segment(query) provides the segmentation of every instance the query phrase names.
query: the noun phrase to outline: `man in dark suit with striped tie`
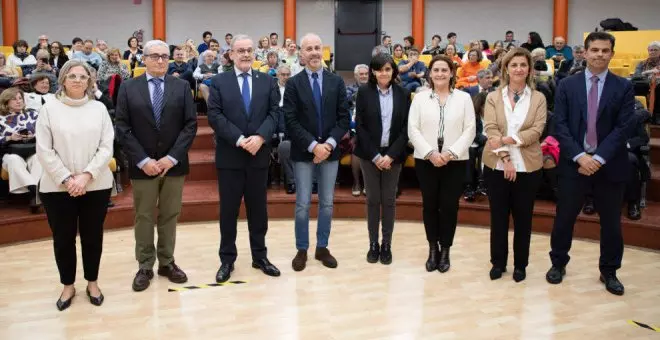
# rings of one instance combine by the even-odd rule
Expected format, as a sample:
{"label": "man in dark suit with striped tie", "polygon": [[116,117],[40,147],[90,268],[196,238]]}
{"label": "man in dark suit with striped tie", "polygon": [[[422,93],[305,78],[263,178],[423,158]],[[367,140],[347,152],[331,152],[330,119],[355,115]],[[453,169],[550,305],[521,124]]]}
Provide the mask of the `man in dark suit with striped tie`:
{"label": "man in dark suit with striped tie", "polygon": [[[129,159],[129,172],[133,189],[133,198],[135,209],[135,224],[136,258],[139,264],[139,268],[132,285],[133,290],[140,291],[147,289],[154,274],[152,269],[157,258],[159,263],[158,275],[169,277],[170,282],[181,283],[187,282],[187,276],[174,262],[174,252],[176,233],[176,226],[182,203],[182,195],[185,175],[189,172],[188,153],[196,133],[197,126],[196,109],[188,83],[175,77],[166,75],[169,57],[169,46],[161,40],[148,41],[144,50],[145,74],[124,82],[119,89],[116,111],[116,121],[117,137]],[[157,247],[154,247],[154,224],[157,224],[158,238]],[[158,207],[158,219],[154,221],[153,212]]]}
{"label": "man in dark suit with striped tie", "polygon": [[253,268],[262,270],[268,276],[279,276],[281,272],[268,260],[265,236],[268,228],[267,207],[267,186],[269,159],[271,148],[269,144],[276,127],[280,96],[276,78],[251,69],[254,58],[253,40],[245,35],[236,35],[230,45],[230,56],[234,63],[234,69],[228,72],[224,72],[212,78],[208,103],[208,120],[216,135],[216,166],[218,170],[220,202],[220,229],[221,237],[219,253],[221,265],[216,275],[216,282],[224,282],[229,279],[237,256],[236,244],[237,220],[242,199],[244,199],[246,208]]}

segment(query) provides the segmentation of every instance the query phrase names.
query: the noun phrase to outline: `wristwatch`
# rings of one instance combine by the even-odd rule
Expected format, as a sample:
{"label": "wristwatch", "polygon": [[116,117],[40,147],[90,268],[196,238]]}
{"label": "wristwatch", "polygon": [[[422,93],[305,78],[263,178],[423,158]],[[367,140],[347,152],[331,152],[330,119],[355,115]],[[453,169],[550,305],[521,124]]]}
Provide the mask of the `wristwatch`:
{"label": "wristwatch", "polygon": [[66,184],[68,181],[72,179],[72,176],[70,175],[62,181],[62,184]]}

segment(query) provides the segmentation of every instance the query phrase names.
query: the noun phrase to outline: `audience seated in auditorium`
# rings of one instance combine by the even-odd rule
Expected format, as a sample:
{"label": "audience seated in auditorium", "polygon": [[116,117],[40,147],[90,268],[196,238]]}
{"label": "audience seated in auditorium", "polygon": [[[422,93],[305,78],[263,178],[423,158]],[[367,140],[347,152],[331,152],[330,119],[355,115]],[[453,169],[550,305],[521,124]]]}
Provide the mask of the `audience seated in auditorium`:
{"label": "audience seated in auditorium", "polygon": [[[296,42],[289,38],[285,38],[283,43],[281,47],[280,47],[274,49],[278,51],[280,60],[285,60],[288,54],[288,48],[289,47],[291,43],[295,43]],[[297,46],[295,47],[296,55],[298,54],[297,51]]]}
{"label": "audience seated in auditorium", "polygon": [[461,58],[456,54],[456,47],[452,44],[450,44],[446,46],[444,50],[444,54],[451,58],[451,59],[454,63],[456,67],[457,68],[458,68],[463,66],[463,62]]}
{"label": "audience seated in auditorium", "polygon": [[488,69],[492,72],[494,78],[498,78],[498,80],[501,76],[501,72],[500,67],[502,59],[503,59],[507,52],[507,51],[508,50],[499,48],[494,51],[492,57],[491,55],[492,61],[490,65],[488,65]]}
{"label": "audience seated in auditorium", "polygon": [[56,75],[59,75],[59,71],[62,67],[69,59],[65,52],[62,44],[58,41],[54,41],[50,46],[50,51],[49,64],[52,66],[56,73]]}
{"label": "audience seated in auditorium", "polygon": [[24,40],[17,40],[13,45],[13,49],[14,53],[7,57],[7,65],[14,67],[19,67],[23,66],[36,65],[37,62],[35,56],[31,55],[27,53],[28,43]]}
{"label": "audience seated in auditorium", "polygon": [[272,50],[267,53],[267,57],[266,61],[259,69],[260,72],[268,74],[274,77],[276,77],[277,67],[278,67],[280,63],[277,51]]}
{"label": "audience seated in auditorium", "polygon": [[[484,147],[488,137],[483,132],[484,109],[488,92],[477,92],[472,98],[475,113],[476,125],[476,133],[472,144],[469,149],[469,160],[467,163],[466,184],[464,194],[464,199],[469,202],[475,201],[477,195],[487,196],[487,192],[483,175],[482,156]],[[479,72],[485,72],[483,70]]]}
{"label": "audience seated in auditorium", "polygon": [[278,57],[286,63],[290,65],[296,63],[299,57],[297,45],[295,42],[290,42],[287,46],[285,55],[279,54],[278,53]]}
{"label": "audience seated in auditorium", "polygon": [[131,37],[127,40],[128,50],[124,51],[123,60],[130,60],[131,69],[133,69],[137,66],[142,63],[143,54],[143,50],[139,48],[137,38]]}
{"label": "audience seated in auditorium", "polygon": [[503,47],[506,48],[507,48],[508,45],[512,45],[516,47],[520,46],[520,45],[519,41],[515,40],[514,37],[514,32],[510,30],[508,30],[505,34],[505,39],[503,42]]}
{"label": "audience seated in auditorium", "polygon": [[639,103],[636,107],[634,127],[634,133],[627,141],[628,158],[631,165],[630,170],[629,178],[626,184],[625,197],[627,204],[627,217],[632,220],[637,220],[641,219],[642,215],[640,207],[642,184],[650,179],[651,173],[649,166],[643,155],[642,148],[648,145],[650,140],[646,130],[646,125],[651,117],[650,113],[643,108]]}
{"label": "audience seated in auditorium", "polygon": [[571,48],[567,46],[564,37],[559,36],[554,38],[553,45],[546,47],[546,53],[545,58],[554,60],[555,66],[558,66],[560,62],[564,60],[569,60],[567,61],[573,60],[573,56]]}
{"label": "audience seated in auditorium", "polygon": [[424,63],[419,60],[419,53],[416,48],[412,48],[408,54],[408,60],[403,60],[398,63],[398,70],[400,75],[401,85],[408,89],[410,92],[414,92],[418,87],[422,85],[421,81],[424,77],[427,69]]}
{"label": "audience seated in auditorium", "polygon": [[51,79],[47,75],[43,74],[37,74],[39,75],[32,76],[30,80],[30,84],[33,91],[24,94],[25,106],[25,110],[34,110],[38,112],[42,105],[51,100],[55,100],[55,95],[51,91]]}
{"label": "audience seated in auditorium", "polygon": [[203,34],[203,42],[199,44],[199,45],[196,50],[197,50],[198,54],[200,55],[205,51],[210,48],[210,41],[212,38],[212,33],[209,31],[205,31]]}
{"label": "audience seated in auditorium", "polygon": [[447,40],[446,42],[442,42],[440,45],[441,50],[445,50],[447,46],[451,44],[452,46],[453,44],[456,49],[456,53],[461,55],[465,53],[465,50],[462,43],[457,42],[457,34],[454,32],[449,32],[447,36]]}
{"label": "audience seated in auditorium", "polygon": [[44,35],[40,35],[36,44],[31,48],[30,53],[32,55],[36,57],[37,50],[44,49],[48,50],[49,46],[49,41],[48,36]]}
{"label": "audience seated in auditorium", "polygon": [[538,48],[531,51],[533,66],[534,71],[537,76],[541,76],[545,80],[554,77],[553,69],[554,71],[554,66],[550,64],[551,63],[545,60],[546,53],[545,49]]}
{"label": "audience seated in auditorium", "polygon": [[648,109],[653,113],[652,123],[656,124],[660,124],[660,86],[656,86],[653,90],[650,85],[651,79],[655,78],[657,83],[660,79],[660,41],[652,41],[648,47],[648,58],[642,61],[636,66],[634,76],[637,79],[643,79],[646,81],[635,81],[635,91],[637,95],[643,95],[650,99],[650,92],[654,90],[655,94],[654,107]]}
{"label": "audience seated in auditorium", "polygon": [[185,53],[182,48],[177,46],[174,50],[174,62],[169,63],[168,67],[167,74],[188,81],[192,89],[196,88],[195,87],[195,82],[193,78],[193,72],[191,63],[185,61]]}
{"label": "audience seated in auditorium", "polygon": [[120,50],[116,48],[108,49],[107,56],[107,60],[102,63],[98,71],[98,79],[101,81],[106,81],[113,75],[119,75],[123,80],[127,80],[131,77],[130,72],[125,64],[121,62]]}
{"label": "audience seated in auditorium", "polygon": [[[482,49],[482,45],[481,41],[477,40],[475,40],[470,42],[470,46],[469,50],[476,50],[480,51],[480,54],[479,61],[488,60],[487,56],[483,53]],[[468,60],[469,52],[468,54],[464,54],[462,58],[463,63],[466,63]]]}
{"label": "audience seated in auditorium", "polygon": [[69,59],[73,59],[72,58],[73,53],[80,51],[82,51],[83,47],[83,40],[79,37],[75,37],[72,39],[72,43],[71,48],[66,54]]}
{"label": "audience seated in auditorium", "polygon": [[[503,41],[499,40],[496,40],[493,44],[492,48],[491,49],[491,56],[494,55],[497,50],[504,50],[505,48]],[[494,60],[493,58],[492,60]]]}
{"label": "audience seated in auditorium", "polygon": [[461,89],[465,87],[476,86],[478,83],[477,75],[478,71],[484,68],[480,62],[483,58],[480,49],[473,48],[467,53],[468,61],[463,64],[461,68],[459,68],[457,74],[458,80],[456,84],[457,88]]}
{"label": "audience seated in auditorium", "polygon": [[352,84],[346,87],[346,92],[347,98],[349,105],[349,109],[354,115],[355,101],[356,97],[359,87],[368,83],[369,77],[369,67],[365,64],[357,64],[354,69],[354,77],[355,83]]}
{"label": "audience seated in auditorium", "polygon": [[4,53],[0,52],[0,93],[4,89],[11,87],[13,82],[19,75],[15,67],[7,65],[7,61]]}
{"label": "audience seated in auditorium", "polygon": [[218,74],[220,66],[216,61],[216,52],[212,50],[207,50],[201,54],[200,60],[205,61],[201,65],[197,67],[193,73],[193,77],[199,82],[199,89],[205,101],[207,101],[209,94],[210,78],[217,74]]}
{"label": "audience seated in auditorium", "polygon": [[492,50],[491,52],[490,46],[487,40],[480,40],[480,45],[483,56],[487,58],[492,55]]}
{"label": "audience seated in auditorium", "polygon": [[393,54],[392,56],[395,63],[397,65],[403,60],[408,60],[407,54],[408,52],[407,50],[404,54],[404,47],[400,44],[395,44],[393,47]]}
{"label": "audience seated in auditorium", "polygon": [[221,52],[224,54],[229,52],[231,48],[231,42],[233,38],[233,35],[230,33],[226,33],[224,39],[225,43],[223,44],[221,48]]}
{"label": "audience seated in auditorium", "polygon": [[392,55],[393,53],[393,45],[391,36],[387,35],[386,35],[381,38],[382,43],[380,46],[381,46],[384,48],[383,49],[387,51],[386,53]]}
{"label": "audience seated in auditorium", "polygon": [[49,51],[41,49],[37,53],[37,63],[35,67],[30,74],[30,77],[34,77],[38,75],[43,75],[47,76],[50,80],[51,88],[50,92],[55,92],[56,90],[57,78],[56,73],[52,66],[49,63]]}
{"label": "audience seated in auditorium", "polygon": [[93,41],[89,40],[85,40],[84,42],[82,51],[75,52],[72,57],[72,59],[76,59],[85,62],[97,70],[99,68],[103,60],[101,56],[97,53],[93,51],[94,45]]}
{"label": "audience seated in auditorium", "polygon": [[557,71],[555,75],[555,78],[557,82],[566,77],[574,70],[586,67],[586,61],[584,57],[585,51],[584,46],[580,45],[576,45],[573,49],[573,60],[562,60],[559,64],[558,68],[556,68]]}
{"label": "audience seated in auditorium", "polygon": [[437,55],[442,54],[443,50],[440,45],[442,39],[440,35],[435,34],[432,38],[431,43],[432,44],[424,46],[422,53],[422,54],[426,54],[434,56]]}
{"label": "audience seated in auditorium", "polygon": [[463,91],[468,92],[473,98],[477,94],[483,92],[487,93],[494,90],[493,83],[493,76],[492,72],[488,69],[482,69],[477,72],[477,76],[478,84],[475,86],[468,87],[463,89]]}
{"label": "audience seated in auditorium", "polygon": [[10,88],[0,93],[0,149],[2,149],[2,169],[8,172],[9,178],[9,193],[18,194],[31,193],[30,207],[33,213],[38,210],[38,199],[36,188],[42,173],[42,167],[35,154],[36,150],[34,136],[38,113],[34,110],[26,110],[22,91],[17,88]]}
{"label": "audience seated in auditorium", "polygon": [[414,47],[415,41],[414,37],[410,36],[406,36],[405,38],[404,36],[404,42],[403,46],[404,52],[407,56],[408,51],[413,47]]}
{"label": "audience seated in auditorium", "polygon": [[543,48],[545,51],[545,46],[543,43],[542,39],[538,33],[533,31],[529,33],[528,37],[527,42],[522,44],[520,47],[525,48],[531,52],[535,49],[538,48]]}
{"label": "audience seated in auditorium", "polygon": [[192,60],[196,60],[199,56],[199,53],[195,47],[195,42],[191,39],[186,39],[186,40],[183,45],[180,46],[184,53],[184,60],[187,62]]}
{"label": "audience seated in auditorium", "polygon": [[107,60],[107,56],[109,49],[109,48],[107,44],[104,40],[97,40],[96,43],[96,51],[102,58],[105,62]]}
{"label": "audience seated in auditorium", "polygon": [[257,48],[255,50],[255,60],[265,62],[266,60],[267,54],[270,49],[270,42],[268,36],[264,36],[259,39],[259,40],[257,44]]}

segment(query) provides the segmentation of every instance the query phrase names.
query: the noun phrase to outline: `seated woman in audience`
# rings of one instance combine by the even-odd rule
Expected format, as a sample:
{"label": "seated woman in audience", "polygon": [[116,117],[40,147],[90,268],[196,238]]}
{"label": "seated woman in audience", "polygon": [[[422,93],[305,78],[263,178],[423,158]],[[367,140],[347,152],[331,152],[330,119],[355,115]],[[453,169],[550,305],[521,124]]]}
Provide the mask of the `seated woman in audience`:
{"label": "seated woman in audience", "polygon": [[0,52],[0,93],[3,89],[11,87],[13,82],[19,75],[15,67],[7,65],[7,61],[4,53]]}
{"label": "seated woman in audience", "polygon": [[71,48],[70,49],[66,54],[69,59],[72,59],[73,54],[76,52],[82,51],[83,49],[83,43],[84,41],[79,37],[74,37],[72,40]]}
{"label": "seated woman in audience", "polygon": [[[480,53],[479,61],[486,60],[487,60],[487,56],[483,54],[482,49],[482,45],[481,41],[477,40],[475,40],[470,42],[470,47],[468,51],[471,50],[478,50]],[[462,59],[463,63],[469,62],[468,61],[469,53],[465,53]]]}
{"label": "seated woman in audience", "polygon": [[402,45],[400,44],[395,44],[393,48],[393,54],[392,56],[395,63],[395,65],[397,65],[403,60],[408,60],[408,58],[406,54],[404,54],[404,50]]}
{"label": "seated woman in audience", "polygon": [[56,75],[59,75],[59,69],[70,59],[66,54],[62,45],[59,41],[54,41],[50,46],[50,53],[49,64],[52,66],[56,73]]}
{"label": "seated woman in audience", "polygon": [[498,40],[493,43],[492,50],[493,54],[496,50],[501,49],[505,49],[504,42],[502,40]]}
{"label": "seated woman in audience", "polygon": [[454,45],[452,44],[448,44],[445,49],[444,54],[450,58],[454,63],[455,64],[457,69],[461,67],[462,67],[463,63],[462,59],[456,54],[456,49]]}
{"label": "seated woman in audience", "polygon": [[[395,217],[396,193],[402,166],[406,159],[408,113],[410,108],[410,92],[397,83],[397,67],[391,56],[380,53],[372,58],[369,69],[369,83],[359,88],[356,100],[356,127],[357,141],[353,156],[359,158],[367,192],[367,211],[369,242],[369,250],[367,254],[367,262],[374,263],[390,264],[392,260],[391,246]],[[379,245],[379,234],[382,217],[382,241]]]}
{"label": "seated woman in audience", "polygon": [[26,109],[22,90],[12,87],[0,93],[0,148],[4,150],[1,162],[3,170],[7,171],[9,175],[9,193],[17,194],[31,193],[30,209],[34,212],[38,212],[38,200],[36,188],[42,173],[42,168],[35,154],[35,128],[37,120],[38,112],[31,109]]}
{"label": "seated woman in audience", "polygon": [[37,156],[44,169],[40,182],[39,191],[53,236],[54,253],[63,290],[55,305],[59,311],[67,309],[76,293],[74,285],[76,274],[76,236],[79,229],[82,247],[84,277],[88,281],[86,294],[91,304],[99,306],[103,303],[104,297],[99,288],[97,281],[102,249],[103,226],[113,183],[113,176],[108,166],[113,153],[114,130],[106,107],[93,99],[93,81],[89,65],[77,60],[71,60],[62,67],[58,83],[57,101],[48,102],[42,107],[36,130]]}
{"label": "seated woman in audience", "polygon": [[442,274],[450,269],[450,248],[453,244],[456,229],[459,204],[459,200],[463,190],[465,171],[469,157],[469,148],[475,138],[475,119],[474,108],[470,95],[462,91],[454,90],[455,76],[455,66],[452,60],[442,54],[431,59],[427,80],[431,89],[420,92],[414,96],[409,113],[408,136],[414,149],[415,167],[422,194],[423,220],[429,247],[429,255],[425,269],[430,272],[438,269]]}
{"label": "seated woman in audience", "polygon": [[[295,42],[292,42],[288,44],[286,55],[285,53],[284,58],[279,59],[285,61],[286,64],[291,65],[295,64],[298,60],[299,56],[298,55],[298,50],[297,46]],[[278,57],[280,56],[278,53]]]}
{"label": "seated woman in audience", "polygon": [[[656,79],[656,84],[660,81],[660,41],[653,41],[648,46],[648,51],[649,57],[645,60],[641,61],[636,67],[634,75],[636,77],[646,77],[649,81],[654,78]],[[655,90],[644,87],[641,92],[645,96],[650,97],[649,93],[651,89],[655,91],[655,96],[654,107],[649,110],[654,116],[653,122],[656,124],[660,124],[660,86],[656,85]]]}
{"label": "seated woman in audience", "polygon": [[267,53],[267,57],[266,62],[259,69],[260,72],[266,73],[274,77],[276,77],[277,68],[280,64],[277,51],[272,51],[272,50]]}
{"label": "seated woman in audience", "polygon": [[120,50],[116,48],[108,49],[107,56],[107,60],[102,63],[98,71],[98,80],[105,82],[113,75],[119,75],[123,80],[127,80],[131,77],[130,72],[125,64],[121,62],[120,55]]}
{"label": "seated woman in audience", "polygon": [[124,53],[122,59],[130,61],[131,69],[132,70],[137,66],[138,66],[142,63],[143,53],[142,49],[139,48],[139,44],[138,39],[134,37],[130,37],[127,42],[128,48]]}
{"label": "seated woman in audience", "polygon": [[492,50],[491,52],[490,46],[487,40],[480,40],[481,50],[484,56],[487,58],[491,55],[492,55]]}
{"label": "seated woman in audience", "polygon": [[553,77],[554,73],[553,74],[554,65],[549,62],[545,60],[546,54],[546,50],[542,48],[538,48],[531,51],[532,63],[533,72],[536,76],[540,76],[540,80],[546,81]]}
{"label": "seated woman in audience", "polygon": [[52,66],[49,63],[49,59],[50,55],[48,51],[43,49],[37,51],[36,55],[37,61],[36,67],[34,68],[30,74],[30,77],[34,77],[38,75],[43,75],[47,76],[50,80],[50,86],[51,84],[50,92],[55,92],[57,79],[56,73]]}
{"label": "seated woman in audience", "polygon": [[415,47],[409,51],[408,60],[401,60],[398,65],[398,69],[401,81],[401,85],[408,89],[410,92],[414,92],[421,85],[421,81],[424,77],[427,69],[423,62],[419,61],[419,52]]}
{"label": "seated woman in audience", "polygon": [[[289,52],[289,46],[291,43],[295,43],[295,41],[289,38],[286,38],[283,43],[280,49],[274,49],[278,52],[278,56],[280,60],[285,60]],[[273,49],[272,46],[271,49]]]}
{"label": "seated woman in audience", "polygon": [[185,41],[183,45],[180,46],[181,48],[184,52],[184,60],[187,62],[191,62],[191,65],[196,65],[197,63],[193,62],[198,59],[199,55],[199,53],[197,49],[193,40],[189,38]]}
{"label": "seated woman in audience", "polygon": [[484,127],[488,140],[483,152],[484,176],[487,182],[490,208],[491,227],[490,248],[492,268],[489,275],[492,280],[499,279],[507,269],[509,216],[513,214],[514,230],[514,281],[519,282],[526,278],[526,268],[528,264],[534,204],[537,191],[541,182],[542,155],[540,139],[545,126],[547,109],[545,96],[534,89],[531,54],[524,48],[516,48],[506,54],[502,62],[502,78],[500,88],[488,95],[484,112]]}
{"label": "seated woman in audience", "polygon": [[508,50],[502,49],[496,49],[491,57],[492,57],[493,61],[489,66],[488,64],[488,69],[493,73],[493,77],[499,79],[501,75],[500,65],[503,58],[506,54]]}
{"label": "seated woman in audience", "polygon": [[97,40],[96,45],[96,52],[102,57],[104,61],[107,60],[108,56],[109,48],[107,44],[104,40]]}
{"label": "seated woman in audience", "polygon": [[267,57],[267,54],[270,49],[270,42],[268,37],[267,36],[263,36],[259,41],[255,50],[255,60],[265,62]]}
{"label": "seated woman in audience", "polygon": [[196,68],[192,76],[199,82],[199,89],[205,101],[208,100],[210,82],[211,84],[210,78],[217,74],[218,74],[220,66],[216,61],[216,52],[212,50],[207,50],[202,53],[201,57],[204,61],[204,63]]}
{"label": "seated woman in audience", "polygon": [[545,46],[540,35],[536,32],[533,31],[529,33],[527,42],[522,44],[520,47],[524,48],[531,52],[535,49],[540,48],[546,49],[545,48]]}
{"label": "seated woman in audience", "polygon": [[478,92],[472,99],[475,111],[476,134],[472,144],[469,150],[469,160],[467,164],[466,187],[464,195],[464,199],[469,202],[475,201],[477,193],[487,196],[485,188],[482,167],[482,154],[487,138],[483,130],[484,109],[488,92]]}
{"label": "seated woman in audience", "polygon": [[25,101],[25,106],[26,110],[34,110],[38,112],[39,110],[45,103],[55,99],[54,93],[50,93],[51,85],[51,79],[47,75],[43,74],[39,74],[30,78],[30,84],[34,92],[24,93]]}
{"label": "seated woman in audience", "polygon": [[13,45],[14,53],[10,55],[7,59],[7,65],[14,67],[32,66],[36,65],[37,61],[35,57],[27,52],[28,45],[25,40],[17,40]]}
{"label": "seated woman in audience", "polygon": [[482,59],[482,55],[480,49],[472,49],[466,54],[468,57],[468,61],[463,64],[461,68],[458,69],[458,81],[456,87],[460,89],[467,87],[475,86],[478,84],[478,80],[477,75],[478,71],[484,68],[480,62]]}
{"label": "seated woman in audience", "polygon": [[442,40],[440,36],[440,35],[435,34],[437,35],[433,35],[430,45],[425,46],[421,53],[422,54],[426,54],[434,56],[437,55],[442,54],[442,48],[440,47],[440,43]]}

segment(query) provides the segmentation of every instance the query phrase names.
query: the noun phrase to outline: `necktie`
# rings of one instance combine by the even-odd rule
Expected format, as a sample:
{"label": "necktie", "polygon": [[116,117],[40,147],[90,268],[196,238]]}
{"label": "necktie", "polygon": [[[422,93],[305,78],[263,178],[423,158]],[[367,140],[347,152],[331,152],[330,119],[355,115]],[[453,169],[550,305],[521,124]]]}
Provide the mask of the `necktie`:
{"label": "necktie", "polygon": [[245,106],[246,112],[249,117],[250,113],[250,88],[248,78],[250,75],[247,73],[242,73],[241,76],[243,77],[242,94],[243,101]]}
{"label": "necktie", "polygon": [[322,100],[321,89],[318,80],[318,73],[312,73],[313,83],[313,91],[314,103],[316,107],[317,111],[318,131],[318,137],[321,137],[323,132],[322,125]]}
{"label": "necktie", "polygon": [[154,86],[153,91],[153,100],[152,102],[154,118],[158,129],[160,126],[161,115],[162,113],[164,101],[163,89],[161,88],[161,84],[163,80],[159,78],[151,78],[150,82],[151,81]]}
{"label": "necktie", "polygon": [[597,134],[596,121],[597,123],[598,101],[598,83],[599,79],[597,76],[593,76],[590,80],[591,80],[591,86],[590,90],[588,94],[588,112],[587,131],[586,142],[590,148],[596,148],[598,143]]}

